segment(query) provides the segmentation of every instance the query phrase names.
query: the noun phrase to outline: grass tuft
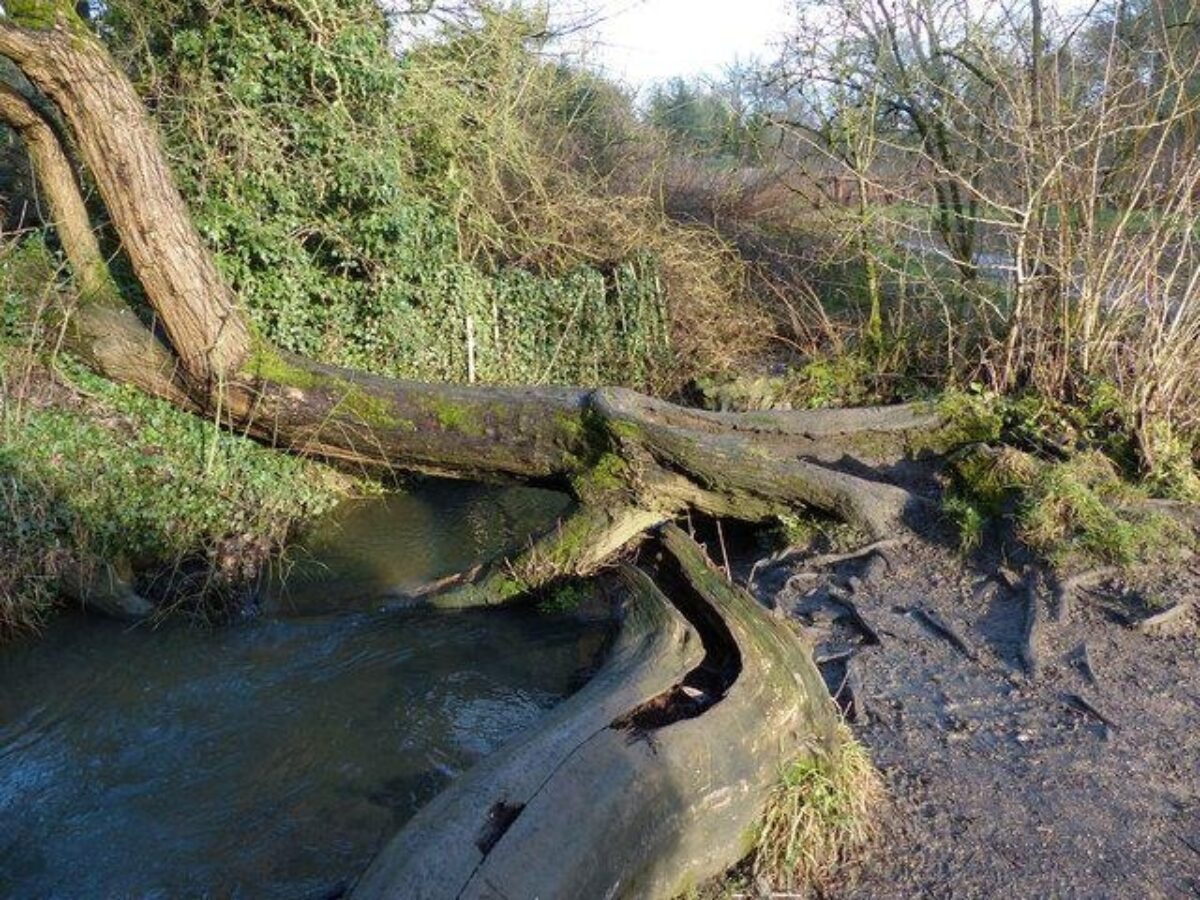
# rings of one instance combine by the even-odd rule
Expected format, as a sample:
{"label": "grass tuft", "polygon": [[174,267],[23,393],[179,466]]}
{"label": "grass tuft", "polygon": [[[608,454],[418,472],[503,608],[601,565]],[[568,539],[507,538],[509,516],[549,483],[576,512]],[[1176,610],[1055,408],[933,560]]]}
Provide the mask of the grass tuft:
{"label": "grass tuft", "polygon": [[826,756],[799,758],[785,766],[766,806],[750,870],[754,881],[778,891],[819,890],[828,884],[856,851],[860,850],[875,833],[875,815],[885,795],[882,782],[865,749],[852,736],[847,726],[841,724],[835,748]]}

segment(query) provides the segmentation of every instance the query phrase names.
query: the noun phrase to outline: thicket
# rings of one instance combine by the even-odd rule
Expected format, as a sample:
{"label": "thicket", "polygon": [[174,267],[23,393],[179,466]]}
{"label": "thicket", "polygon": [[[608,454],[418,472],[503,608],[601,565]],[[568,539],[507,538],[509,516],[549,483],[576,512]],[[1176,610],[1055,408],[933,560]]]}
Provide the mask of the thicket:
{"label": "thicket", "polygon": [[485,9],[480,19],[417,42],[397,58],[387,19],[374,0],[314,0],[306,3],[113,0],[100,23],[118,60],[130,71],[164,134],[196,221],[260,328],[277,344],[314,357],[386,374],[433,380],[604,383],[669,391],[690,374],[726,364],[760,336],[744,300],[738,259],[707,233],[672,224],[652,192],[655,170],[645,135],[621,92],[540,53],[545,22],[533,15]]}
{"label": "thicket", "polygon": [[[1035,550],[1052,554],[1071,547],[1123,563],[1152,551],[1157,520],[1134,511],[1146,500],[1196,500],[1200,457],[1200,144],[1200,36],[1194,0],[1148,0],[1078,11],[1033,0],[1002,11],[953,2],[802,2],[780,57],[743,99],[744,121],[759,123],[770,154],[751,177],[712,154],[706,166],[710,207],[692,201],[766,275],[763,288],[779,299],[779,321],[799,358],[785,374],[748,384],[707,378],[698,387],[711,405],[836,405],[909,399],[951,389],[985,400],[1005,426],[988,439],[1022,453],[1031,466],[1003,505],[990,496],[986,466],[959,473],[950,505],[971,544],[985,518],[1001,514]],[[685,185],[706,183],[691,167]]]}

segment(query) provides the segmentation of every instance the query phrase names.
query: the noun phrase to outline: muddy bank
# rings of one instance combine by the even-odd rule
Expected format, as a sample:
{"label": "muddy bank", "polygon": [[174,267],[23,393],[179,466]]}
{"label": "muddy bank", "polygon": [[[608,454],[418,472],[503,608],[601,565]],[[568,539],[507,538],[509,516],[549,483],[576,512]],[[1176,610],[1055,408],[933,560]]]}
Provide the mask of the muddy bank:
{"label": "muddy bank", "polygon": [[999,556],[968,561],[934,541],[916,541],[870,557],[814,570],[801,563],[767,575],[758,593],[810,631],[825,676],[884,775],[892,798],[877,845],[832,896],[844,898],[979,897],[1015,896],[1180,898],[1200,896],[1200,638],[1195,607],[1164,626],[1139,629],[1132,624],[1178,601],[1200,601],[1197,567],[1135,573],[1128,579],[1104,579],[1076,593],[1067,621],[1057,622],[1054,597],[1046,594],[1038,674],[1031,679],[1024,653],[1028,600],[1022,585],[1012,583]]}

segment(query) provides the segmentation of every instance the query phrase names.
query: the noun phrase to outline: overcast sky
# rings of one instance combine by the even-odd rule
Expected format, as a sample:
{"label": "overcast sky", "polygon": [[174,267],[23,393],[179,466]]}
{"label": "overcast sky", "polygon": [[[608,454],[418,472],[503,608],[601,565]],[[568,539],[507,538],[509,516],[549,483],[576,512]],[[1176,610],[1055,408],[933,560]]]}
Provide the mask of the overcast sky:
{"label": "overcast sky", "polygon": [[789,18],[790,0],[592,0],[590,5],[606,18],[594,29],[589,31],[586,39],[597,43],[589,52],[589,60],[603,68],[611,76],[637,86],[678,75],[714,73],[736,58],[771,57],[771,44],[778,39]]}

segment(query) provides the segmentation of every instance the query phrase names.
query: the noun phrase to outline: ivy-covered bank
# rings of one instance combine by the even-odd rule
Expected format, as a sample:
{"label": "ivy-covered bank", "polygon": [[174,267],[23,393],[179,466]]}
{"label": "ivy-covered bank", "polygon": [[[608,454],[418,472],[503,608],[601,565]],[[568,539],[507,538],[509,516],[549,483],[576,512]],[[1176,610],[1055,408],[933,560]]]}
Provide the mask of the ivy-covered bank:
{"label": "ivy-covered bank", "polygon": [[51,348],[57,335],[48,317],[37,314],[57,298],[54,261],[39,239],[31,239],[0,251],[0,593],[0,637],[39,626],[62,600],[63,583],[77,585],[106,572],[138,579],[140,587],[206,619],[232,612],[239,591],[301,522],[327,509],[357,483],[321,464],[275,452],[139,392],[101,379]]}
{"label": "ivy-covered bank", "polygon": [[191,0],[113,0],[100,19],[103,36],[144,97],[161,131],[193,217],[262,334],[276,346],[327,362],[382,374],[430,380],[530,383],[610,383],[652,390],[715,361],[676,352],[677,318],[728,314],[740,286],[737,259],[709,237],[669,222],[647,183],[617,184],[628,176],[626,156],[648,143],[626,97],[596,77],[565,68],[538,52],[540,23],[524,14],[492,12],[474,27],[456,28],[397,54],[389,21],[374,0],[315,0],[302,14],[263,0],[218,5]]}

